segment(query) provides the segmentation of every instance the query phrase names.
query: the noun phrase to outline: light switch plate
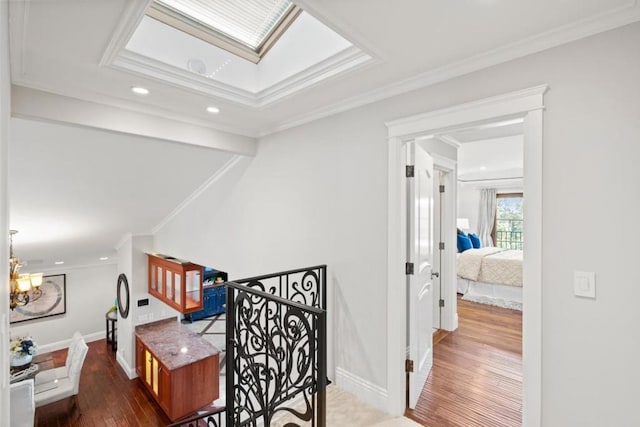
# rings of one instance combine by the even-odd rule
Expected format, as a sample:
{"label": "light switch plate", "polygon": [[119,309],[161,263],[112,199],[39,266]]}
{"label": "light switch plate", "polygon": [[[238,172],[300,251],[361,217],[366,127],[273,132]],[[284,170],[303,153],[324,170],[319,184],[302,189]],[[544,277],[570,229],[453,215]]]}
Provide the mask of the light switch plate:
{"label": "light switch plate", "polygon": [[586,272],[574,271],[574,294],[577,296],[595,299],[595,272]]}

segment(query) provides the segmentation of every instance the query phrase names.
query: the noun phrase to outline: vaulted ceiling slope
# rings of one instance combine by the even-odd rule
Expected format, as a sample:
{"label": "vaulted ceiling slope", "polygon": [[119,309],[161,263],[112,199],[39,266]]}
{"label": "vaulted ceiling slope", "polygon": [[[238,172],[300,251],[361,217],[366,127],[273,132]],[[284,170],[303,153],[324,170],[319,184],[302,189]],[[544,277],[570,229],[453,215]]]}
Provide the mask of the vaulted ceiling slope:
{"label": "vaulted ceiling slope", "polygon": [[[10,1],[12,72],[13,84],[178,120],[250,136],[259,136],[339,111],[456,76],[632,22],[640,19],[640,8],[635,0],[540,0],[536,1],[460,0],[454,1],[422,0],[404,0],[391,3],[384,0],[354,0],[348,1],[296,0],[301,9],[375,60],[323,80],[313,73],[295,75],[304,89],[289,93],[284,88],[278,101],[268,104],[235,102],[180,81],[106,66],[102,61],[110,50],[118,47],[114,40],[123,28],[134,28],[143,16],[149,0],[67,0],[63,1]],[[131,85],[143,85],[152,91],[147,97],[136,97],[130,90]],[[222,111],[213,117],[204,110],[212,103]]]}
{"label": "vaulted ceiling slope", "polygon": [[169,142],[93,129],[17,119],[12,119],[9,150],[10,227],[19,231],[14,240],[15,253],[28,263],[27,270],[51,269],[56,261],[64,261],[66,266],[99,264],[101,256],[113,258],[119,241],[128,234],[149,234],[188,197],[234,158],[233,154],[207,148]]}

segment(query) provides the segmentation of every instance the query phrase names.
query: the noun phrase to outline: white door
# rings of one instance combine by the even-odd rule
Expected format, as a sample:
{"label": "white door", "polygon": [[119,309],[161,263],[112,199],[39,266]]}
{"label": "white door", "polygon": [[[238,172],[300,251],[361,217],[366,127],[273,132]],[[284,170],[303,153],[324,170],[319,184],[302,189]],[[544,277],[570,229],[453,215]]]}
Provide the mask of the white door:
{"label": "white door", "polygon": [[414,274],[408,274],[408,338],[409,358],[413,363],[413,371],[409,376],[409,407],[414,409],[433,365],[432,339],[433,319],[433,284],[432,277],[433,255],[433,216],[434,212],[433,183],[433,160],[426,152],[415,143],[410,143],[409,148],[409,159],[414,166],[414,178],[407,178],[408,186],[408,254],[409,262],[414,264]]}

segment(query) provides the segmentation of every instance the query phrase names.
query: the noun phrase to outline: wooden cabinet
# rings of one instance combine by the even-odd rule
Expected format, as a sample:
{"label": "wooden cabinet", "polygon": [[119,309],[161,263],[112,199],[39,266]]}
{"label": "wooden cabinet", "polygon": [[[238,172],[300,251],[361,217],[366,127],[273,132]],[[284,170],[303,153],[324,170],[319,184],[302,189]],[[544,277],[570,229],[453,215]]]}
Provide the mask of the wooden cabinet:
{"label": "wooden cabinet", "polygon": [[[136,327],[136,369],[138,376],[152,396],[172,421],[190,414],[217,399],[219,395],[219,351],[199,336],[181,327],[173,318],[167,321],[162,321]],[[145,343],[145,337],[150,340]]]}
{"label": "wooden cabinet", "polygon": [[161,300],[178,311],[184,314],[202,310],[203,306],[203,266],[174,258],[169,256],[158,254],[148,254],[148,262],[149,266],[148,277],[149,281],[148,286],[148,292],[152,295]]}
{"label": "wooden cabinet", "polygon": [[174,420],[183,417],[212,402],[218,397],[219,382],[217,373],[218,367],[218,354],[214,355],[193,363],[172,370],[167,367],[138,337],[136,343],[136,348],[138,375],[148,390],[170,419]]}

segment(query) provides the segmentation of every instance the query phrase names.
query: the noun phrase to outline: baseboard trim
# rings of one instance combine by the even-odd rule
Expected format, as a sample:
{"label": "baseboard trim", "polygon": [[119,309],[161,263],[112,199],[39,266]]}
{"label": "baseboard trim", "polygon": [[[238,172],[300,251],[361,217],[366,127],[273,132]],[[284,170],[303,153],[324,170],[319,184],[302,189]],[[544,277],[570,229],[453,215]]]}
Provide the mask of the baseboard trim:
{"label": "baseboard trim", "polygon": [[[38,349],[38,353],[46,353],[59,350],[68,348],[71,342],[71,338],[64,340],[42,345]],[[86,342],[91,342],[106,338],[104,331],[81,335]]]}
{"label": "baseboard trim", "polygon": [[388,399],[388,391],[385,389],[339,367],[336,367],[336,384],[343,389],[355,395],[365,402],[385,412],[389,412],[388,408],[389,404]]}
{"label": "baseboard trim", "polygon": [[135,370],[136,369],[131,368],[126,360],[122,355],[123,354],[120,351],[116,352],[116,360],[130,380],[136,378],[137,378],[137,374]]}

